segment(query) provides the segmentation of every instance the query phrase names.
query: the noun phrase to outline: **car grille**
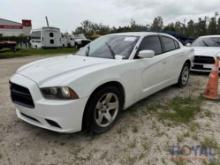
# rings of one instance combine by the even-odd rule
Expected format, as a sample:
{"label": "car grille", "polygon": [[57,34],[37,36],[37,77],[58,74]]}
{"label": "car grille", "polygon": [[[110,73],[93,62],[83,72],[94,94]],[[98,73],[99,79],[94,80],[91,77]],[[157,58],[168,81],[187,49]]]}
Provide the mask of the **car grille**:
{"label": "car grille", "polygon": [[11,96],[12,101],[17,104],[30,108],[34,108],[35,107],[34,104],[32,97],[29,90],[28,89],[24,87],[10,82],[10,86]]}
{"label": "car grille", "polygon": [[215,59],[213,57],[205,56],[195,56],[194,59],[194,63],[210,64],[214,64],[215,63]]}

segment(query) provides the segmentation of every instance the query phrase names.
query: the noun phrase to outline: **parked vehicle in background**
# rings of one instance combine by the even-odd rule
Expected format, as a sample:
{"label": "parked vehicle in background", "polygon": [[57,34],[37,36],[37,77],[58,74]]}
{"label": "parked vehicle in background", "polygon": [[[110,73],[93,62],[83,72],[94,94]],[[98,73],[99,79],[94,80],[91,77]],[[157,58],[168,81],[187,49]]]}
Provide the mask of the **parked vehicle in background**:
{"label": "parked vehicle in background", "polygon": [[61,34],[61,44],[63,48],[68,47],[68,45],[67,36],[65,34]]}
{"label": "parked vehicle in background", "polygon": [[43,27],[39,29],[32,30],[31,35],[31,39],[30,41],[32,48],[55,48],[62,47],[62,39],[60,29],[55,27]]}
{"label": "parked vehicle in background", "polygon": [[211,35],[207,36],[202,36],[195,40],[191,46],[194,48],[195,52],[194,56],[193,57],[193,64],[191,69],[192,71],[203,72],[210,72],[215,62],[215,58],[216,56],[220,56],[220,35]]}
{"label": "parked vehicle in background", "polygon": [[12,51],[16,51],[16,41],[0,41],[0,49],[7,48],[11,49]]}
{"label": "parked vehicle in background", "polygon": [[76,34],[74,35],[75,47],[78,49],[85,46],[86,45],[91,42],[91,40],[87,39],[84,34]]}
{"label": "parked vehicle in background", "polygon": [[94,133],[102,133],[110,129],[117,119],[121,111],[129,107],[138,101],[160,90],[174,84],[178,84],[181,87],[186,86],[188,82],[191,63],[190,58],[194,53],[192,48],[185,47],[176,39],[170,35],[157,33],[138,32],[136,33],[120,33],[103,36],[95,40],[80,50],[74,55],[56,57],[45,59],[28,64],[18,69],[16,73],[11,77],[10,81],[11,97],[16,107],[17,116],[21,119],[33,125],[58,132],[75,132],[86,129]]}
{"label": "parked vehicle in background", "polygon": [[74,35],[68,35],[67,38],[67,43],[68,47],[75,47],[75,42]]}
{"label": "parked vehicle in background", "polygon": [[192,44],[195,39],[194,38],[183,35],[183,34],[172,31],[164,31],[164,33],[166,33],[170,35],[171,35],[179,40],[183,45]]}

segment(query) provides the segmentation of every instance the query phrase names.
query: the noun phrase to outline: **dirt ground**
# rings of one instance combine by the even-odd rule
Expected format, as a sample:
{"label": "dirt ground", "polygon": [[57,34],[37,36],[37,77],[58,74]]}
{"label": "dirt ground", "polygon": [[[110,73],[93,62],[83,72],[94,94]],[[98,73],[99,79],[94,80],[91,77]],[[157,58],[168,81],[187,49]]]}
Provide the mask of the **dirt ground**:
{"label": "dirt ground", "polygon": [[[187,161],[183,162],[179,160],[175,162],[171,159],[171,155],[170,151],[173,145],[182,145],[195,146],[204,143],[213,147],[220,145],[220,102],[204,101],[201,106],[201,112],[197,114],[193,120],[186,124],[172,124],[172,122],[159,120],[156,116],[148,111],[147,105],[166,102],[178,96],[186,97],[193,96],[199,96],[203,91],[206,83],[208,79],[208,75],[204,75],[192,74],[188,87],[181,89],[174,86],[168,88],[144,100],[123,112],[119,120],[113,128],[108,132],[102,135],[94,136],[83,133],[69,134],[60,134],[52,132],[32,126],[20,120],[16,117],[14,105],[11,103],[10,98],[8,82],[11,75],[15,72],[17,68],[26,63],[39,59],[44,57],[26,57],[24,58],[17,58],[5,60],[0,60],[0,165],[74,165],[72,164],[99,165],[111,164],[118,165],[122,164],[159,165],[178,165],[191,164],[198,165],[207,164],[197,157],[186,157]],[[217,162],[219,158],[217,153],[216,160]]]}

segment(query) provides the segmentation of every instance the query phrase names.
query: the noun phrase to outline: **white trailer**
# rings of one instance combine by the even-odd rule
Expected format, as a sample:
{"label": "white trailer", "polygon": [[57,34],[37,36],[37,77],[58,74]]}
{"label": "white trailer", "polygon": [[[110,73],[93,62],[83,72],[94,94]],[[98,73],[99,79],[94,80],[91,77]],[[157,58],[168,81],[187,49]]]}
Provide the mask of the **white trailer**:
{"label": "white trailer", "polygon": [[68,47],[75,47],[75,40],[73,35],[68,35],[67,39],[68,45]]}
{"label": "white trailer", "polygon": [[63,47],[75,47],[75,40],[73,35],[66,34],[62,34],[62,43]]}
{"label": "white trailer", "polygon": [[61,33],[59,28],[53,27],[43,27],[39,29],[32,30],[31,35],[31,41],[30,41],[32,48],[54,48],[63,47],[64,43],[62,43],[62,38]]}

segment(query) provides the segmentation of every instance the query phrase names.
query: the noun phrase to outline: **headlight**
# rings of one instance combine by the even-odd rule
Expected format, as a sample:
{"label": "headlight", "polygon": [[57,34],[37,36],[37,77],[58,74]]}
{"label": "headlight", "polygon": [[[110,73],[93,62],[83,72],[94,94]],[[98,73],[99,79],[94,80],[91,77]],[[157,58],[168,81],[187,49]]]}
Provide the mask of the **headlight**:
{"label": "headlight", "polygon": [[48,87],[46,88],[41,88],[41,91],[43,95],[46,99],[60,99],[64,100],[73,99],[71,100],[77,99],[79,98],[75,91],[68,87]]}

